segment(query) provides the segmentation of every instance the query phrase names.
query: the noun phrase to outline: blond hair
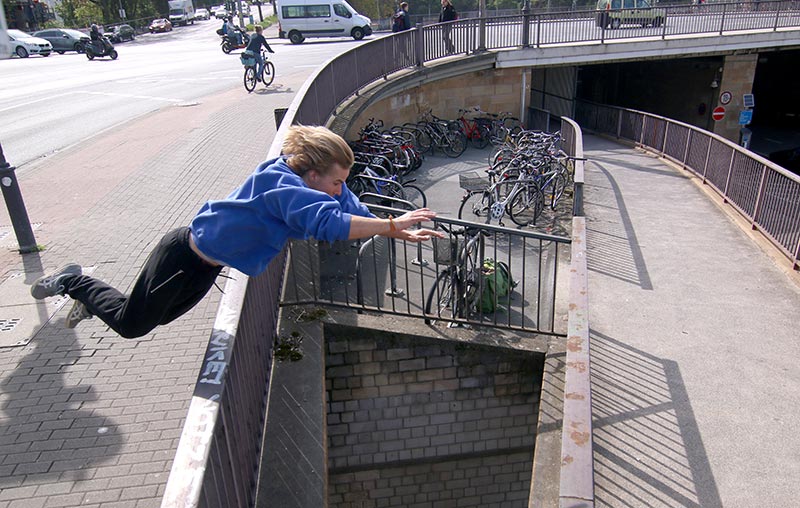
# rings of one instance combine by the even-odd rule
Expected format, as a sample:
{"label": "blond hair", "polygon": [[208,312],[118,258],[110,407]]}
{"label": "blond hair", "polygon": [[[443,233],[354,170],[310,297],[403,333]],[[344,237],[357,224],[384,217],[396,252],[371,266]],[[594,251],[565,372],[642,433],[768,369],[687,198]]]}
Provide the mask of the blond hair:
{"label": "blond hair", "polygon": [[354,156],[351,149],[343,138],[324,127],[318,126],[291,126],[284,140],[282,149],[288,160],[287,162],[294,172],[301,176],[312,169],[321,174],[326,174],[336,164],[346,169],[350,169],[354,162]]}

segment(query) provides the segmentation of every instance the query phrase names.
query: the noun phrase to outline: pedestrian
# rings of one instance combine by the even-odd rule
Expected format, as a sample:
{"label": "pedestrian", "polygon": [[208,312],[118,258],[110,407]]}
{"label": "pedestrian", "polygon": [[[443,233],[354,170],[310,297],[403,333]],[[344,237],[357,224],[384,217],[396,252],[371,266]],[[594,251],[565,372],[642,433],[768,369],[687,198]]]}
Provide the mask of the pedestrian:
{"label": "pedestrian", "polygon": [[445,45],[447,53],[455,53],[455,46],[451,37],[452,24],[451,22],[457,20],[457,14],[451,0],[441,0],[441,11],[439,17],[439,23],[445,23],[442,28]]}
{"label": "pedestrian", "polygon": [[411,29],[411,24],[410,19],[408,14],[408,10],[409,6],[407,2],[403,2],[399,4],[399,9],[394,16],[393,21],[392,32],[399,32]]}
{"label": "pedestrian", "polygon": [[436,214],[427,208],[411,211],[396,218],[380,219],[373,216],[344,183],[354,162],[354,154],[344,139],[324,127],[294,126],[289,129],[282,147],[284,155],[260,164],[249,178],[225,199],[205,203],[187,227],[182,227],[167,233],[153,250],[137,278],[128,296],[102,281],[82,274],[81,265],[69,264],[52,274],[37,279],[31,287],[31,295],[37,299],[66,294],[75,300],[66,322],[67,328],[73,328],[82,320],[96,315],[123,338],[142,337],[159,325],[167,324],[193,308],[209,291],[224,266],[232,267],[250,276],[258,276],[282,249],[289,238],[304,239],[311,237],[328,242],[366,238],[377,235],[417,242],[444,235],[427,229],[409,230],[412,225],[435,218]]}
{"label": "pedestrian", "polygon": [[260,25],[255,25],[256,34],[250,40],[244,52],[251,52],[255,58],[257,66],[256,71],[256,79],[260,82],[265,62],[260,51],[261,45],[270,53],[275,53],[268,44],[262,33],[264,28]]}

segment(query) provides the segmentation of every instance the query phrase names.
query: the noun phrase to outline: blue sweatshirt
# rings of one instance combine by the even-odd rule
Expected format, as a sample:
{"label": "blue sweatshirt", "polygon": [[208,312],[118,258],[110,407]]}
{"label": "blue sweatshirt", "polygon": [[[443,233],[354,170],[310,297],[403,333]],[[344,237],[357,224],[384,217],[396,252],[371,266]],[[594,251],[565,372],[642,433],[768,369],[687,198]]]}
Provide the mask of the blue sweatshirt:
{"label": "blue sweatshirt", "polygon": [[211,259],[254,277],[264,271],[269,263],[281,250],[288,238],[305,239],[310,237],[329,242],[348,239],[352,215],[372,217],[370,212],[343,183],[341,195],[334,197],[308,187],[299,175],[294,173],[282,157],[261,163],[252,175],[237,189],[223,200],[206,202],[191,222],[190,227],[195,242],[199,250]]}

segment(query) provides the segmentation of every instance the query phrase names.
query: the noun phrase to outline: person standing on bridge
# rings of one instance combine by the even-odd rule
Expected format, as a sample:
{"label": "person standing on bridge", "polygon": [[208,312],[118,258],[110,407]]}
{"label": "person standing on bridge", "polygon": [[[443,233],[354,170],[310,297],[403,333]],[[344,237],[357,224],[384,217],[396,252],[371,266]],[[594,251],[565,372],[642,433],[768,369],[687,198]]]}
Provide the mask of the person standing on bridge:
{"label": "person standing on bridge", "polygon": [[327,242],[365,238],[377,235],[417,242],[444,235],[427,229],[409,230],[411,226],[434,218],[437,214],[426,208],[411,211],[396,218],[378,219],[344,185],[355,157],[345,140],[324,127],[293,126],[289,130],[283,143],[283,156],[262,163],[244,183],[226,198],[205,203],[188,226],[175,229],[164,236],[150,255],[128,296],[100,280],[82,274],[81,265],[69,264],[52,274],[40,278],[31,285],[31,295],[37,299],[66,294],[75,300],[66,322],[67,328],[73,328],[82,320],[96,315],[123,338],[141,337],[160,325],[167,324],[190,310],[207,294],[224,266],[230,266],[252,277],[261,274],[290,238],[305,239],[310,237]]}
{"label": "person standing on bridge", "polygon": [[443,37],[445,44],[446,50],[448,54],[455,52],[455,47],[451,37],[452,24],[451,22],[457,20],[457,14],[451,0],[441,0],[441,11],[439,17],[439,23],[447,23],[442,27],[443,33]]}

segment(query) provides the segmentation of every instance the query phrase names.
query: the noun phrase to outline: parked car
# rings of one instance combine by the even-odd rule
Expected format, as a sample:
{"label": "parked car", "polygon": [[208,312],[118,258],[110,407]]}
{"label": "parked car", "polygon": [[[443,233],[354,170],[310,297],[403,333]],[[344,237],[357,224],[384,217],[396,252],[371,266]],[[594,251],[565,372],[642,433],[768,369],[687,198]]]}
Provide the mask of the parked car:
{"label": "parked car", "polygon": [[172,31],[172,23],[167,19],[161,18],[159,19],[154,19],[151,23],[149,27],[150,33],[158,33]]}
{"label": "parked car", "polygon": [[63,55],[67,51],[74,51],[82,53],[86,44],[90,41],[90,37],[84,33],[77,30],[69,29],[48,29],[38,31],[33,34],[34,37],[38,37],[46,40],[51,43],[53,51]]}
{"label": "parked car", "polygon": [[596,8],[599,11],[596,18],[596,26],[603,28],[609,28],[616,29],[625,24],[658,27],[662,25],[666,17],[666,10],[658,8],[653,8],[647,0],[598,0]]}
{"label": "parked car", "polygon": [[11,57],[15,54],[21,58],[26,58],[31,54],[39,54],[45,57],[49,56],[53,49],[51,43],[45,39],[36,37],[16,29],[9,29],[7,32],[10,41]]}
{"label": "parked car", "polygon": [[218,19],[224,19],[228,16],[228,12],[224,6],[219,6],[215,11],[215,17]]}
{"label": "parked car", "polygon": [[210,18],[210,14],[208,10],[204,8],[200,8],[195,10],[195,19],[200,20],[209,20]]}
{"label": "parked car", "polygon": [[209,9],[211,16],[217,17],[216,16],[216,14],[219,10],[224,9],[224,5],[216,5],[218,6],[213,6]]}
{"label": "parked car", "polygon": [[119,43],[128,40],[135,40],[135,30],[131,26],[126,24],[122,24],[114,27],[112,31],[104,33],[104,36],[108,38],[113,43]]}

